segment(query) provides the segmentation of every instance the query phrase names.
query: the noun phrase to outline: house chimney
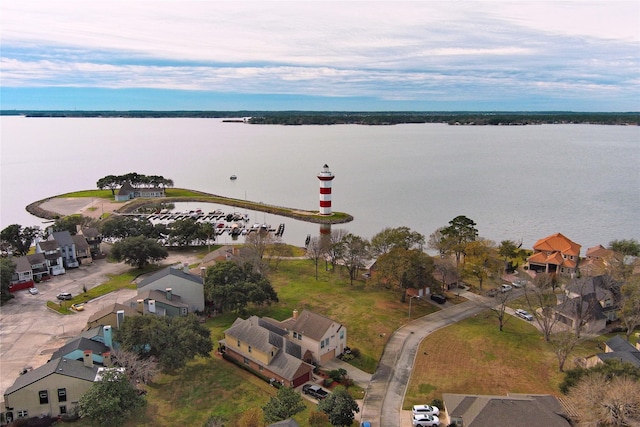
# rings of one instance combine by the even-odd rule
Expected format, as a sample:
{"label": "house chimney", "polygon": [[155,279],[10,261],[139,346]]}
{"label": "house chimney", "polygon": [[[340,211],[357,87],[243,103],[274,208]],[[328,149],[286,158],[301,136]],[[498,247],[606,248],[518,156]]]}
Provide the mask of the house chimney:
{"label": "house chimney", "polygon": [[89,368],[93,368],[93,363],[92,350],[84,350],[83,358],[84,366]]}
{"label": "house chimney", "polygon": [[148,309],[149,313],[156,313],[156,300],[149,300],[148,303]]}
{"label": "house chimney", "polygon": [[125,315],[124,310],[118,310],[116,313],[116,320],[117,325],[116,325],[118,329],[123,324]]}
{"label": "house chimney", "polygon": [[172,288],[166,288],[166,299],[170,301],[172,300]]}
{"label": "house chimney", "polygon": [[106,367],[111,367],[112,365],[112,363],[111,352],[108,351],[103,353],[102,352],[103,364]]}
{"label": "house chimney", "polygon": [[294,309],[293,312],[293,319],[297,319],[299,314],[298,310],[296,309]]}
{"label": "house chimney", "polygon": [[103,328],[103,333],[104,343],[107,347],[112,348],[113,348],[112,334],[112,329],[111,325],[105,325]]}
{"label": "house chimney", "polygon": [[137,311],[142,314],[144,314],[144,300],[142,299],[138,299],[137,302]]}

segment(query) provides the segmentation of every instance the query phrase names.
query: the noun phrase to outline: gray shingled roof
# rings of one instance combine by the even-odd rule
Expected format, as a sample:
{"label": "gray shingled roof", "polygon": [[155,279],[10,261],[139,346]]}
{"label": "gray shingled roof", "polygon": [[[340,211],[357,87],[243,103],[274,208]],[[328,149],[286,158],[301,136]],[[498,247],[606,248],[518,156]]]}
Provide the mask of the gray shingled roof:
{"label": "gray shingled roof", "polygon": [[88,381],[94,382],[99,366],[95,365],[90,368],[85,366],[83,361],[71,360],[64,358],[58,358],[50,361],[44,365],[28,372],[18,377],[14,383],[5,391],[5,395],[12,393],[38,381],[50,375],[55,374],[63,375]]}
{"label": "gray shingled roof", "polygon": [[275,423],[267,425],[269,426],[267,427],[300,427],[298,423],[295,420],[291,419],[287,419],[285,420],[279,421]]}
{"label": "gray shingled roof", "polygon": [[551,400],[552,396],[530,395],[497,396],[475,395],[460,395],[444,393],[443,400],[450,417],[462,418],[465,427],[525,426],[564,427],[569,427],[570,425],[559,404],[553,404]]}
{"label": "gray shingled roof", "polygon": [[108,347],[102,343],[86,338],[81,336],[82,337],[76,337],[60,348],[52,354],[51,360],[64,357],[76,350],[91,350],[95,354],[101,354],[110,351],[109,347]]}
{"label": "gray shingled roof", "polygon": [[41,264],[45,264],[46,260],[43,253],[34,253],[36,254],[31,254],[27,255],[27,258],[31,265]]}
{"label": "gray shingled roof", "polygon": [[68,231],[64,230],[66,231],[57,231],[52,233],[53,239],[55,239],[61,247],[64,246],[68,247],[73,245],[73,240],[71,235]]}
{"label": "gray shingled roof", "polygon": [[623,351],[630,352],[637,352],[638,350],[631,344],[627,341],[620,335],[617,335],[612,338],[606,341],[606,346],[610,348],[612,351],[617,352]]}
{"label": "gray shingled roof", "polygon": [[156,281],[169,275],[177,277],[181,279],[185,279],[203,286],[202,279],[200,276],[195,275],[188,273],[186,273],[181,269],[170,267],[161,270],[150,276],[146,278],[137,284],[138,289],[142,288]]}
{"label": "gray shingled roof", "polygon": [[58,250],[60,246],[59,245],[57,241],[53,240],[47,240],[45,241],[41,241],[37,243],[39,245],[41,250],[45,252]]}
{"label": "gray shingled roof", "polygon": [[14,264],[15,264],[15,269],[16,273],[26,272],[28,271],[30,272],[32,268],[28,258],[26,256],[22,256],[20,257],[12,257],[8,260]]}
{"label": "gray shingled roof", "polygon": [[71,237],[75,245],[77,251],[80,250],[88,251],[90,247],[86,239],[83,235],[75,235]]}
{"label": "gray shingled roof", "polygon": [[271,341],[275,341],[275,337],[271,337],[272,332],[265,328],[259,325],[259,318],[256,316],[252,316],[246,320],[239,318],[224,332],[242,341],[264,353],[270,353],[274,347],[282,348],[282,345],[278,346],[276,344],[272,344]]}

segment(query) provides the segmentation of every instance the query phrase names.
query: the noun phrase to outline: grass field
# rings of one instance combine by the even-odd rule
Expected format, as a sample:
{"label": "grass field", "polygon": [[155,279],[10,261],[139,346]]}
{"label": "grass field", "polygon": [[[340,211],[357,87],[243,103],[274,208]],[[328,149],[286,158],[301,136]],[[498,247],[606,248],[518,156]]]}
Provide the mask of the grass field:
{"label": "grass field", "polygon": [[[442,399],[442,393],[491,394],[504,395],[508,393],[537,393],[559,395],[558,385],[564,378],[564,374],[558,371],[558,362],[550,344],[545,342],[541,333],[531,324],[513,317],[506,324],[502,333],[499,330],[495,316],[492,312],[485,312],[430,334],[420,345],[403,407],[408,410],[412,405],[431,402],[433,398]],[[597,346],[598,339],[583,341],[567,360],[565,370],[573,367],[573,359],[578,356],[583,356],[601,351]]]}

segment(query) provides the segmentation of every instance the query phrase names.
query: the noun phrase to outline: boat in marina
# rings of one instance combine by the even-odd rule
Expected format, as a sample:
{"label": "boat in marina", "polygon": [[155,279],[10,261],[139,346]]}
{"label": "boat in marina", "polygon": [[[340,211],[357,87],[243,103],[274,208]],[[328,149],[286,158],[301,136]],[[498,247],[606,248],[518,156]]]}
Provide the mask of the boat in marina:
{"label": "boat in marina", "polygon": [[231,175],[230,178],[230,180],[236,180],[237,178],[237,176],[235,175]]}

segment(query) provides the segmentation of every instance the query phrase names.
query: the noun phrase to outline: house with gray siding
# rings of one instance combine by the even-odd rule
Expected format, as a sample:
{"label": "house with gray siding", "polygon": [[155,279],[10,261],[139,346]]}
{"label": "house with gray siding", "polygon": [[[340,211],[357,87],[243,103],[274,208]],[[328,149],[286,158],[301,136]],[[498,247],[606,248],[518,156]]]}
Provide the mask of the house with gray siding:
{"label": "house with gray siding", "polygon": [[[164,302],[172,301],[172,298],[179,297],[179,301],[187,307],[189,312],[203,312],[205,306],[203,278],[188,272],[188,268],[186,266],[182,268],[169,267],[155,273],[139,282],[137,286],[139,296],[135,299],[153,299]],[[147,292],[153,290],[163,292],[164,296],[160,295],[152,296]],[[170,298],[168,298],[167,290],[171,289]]]}

